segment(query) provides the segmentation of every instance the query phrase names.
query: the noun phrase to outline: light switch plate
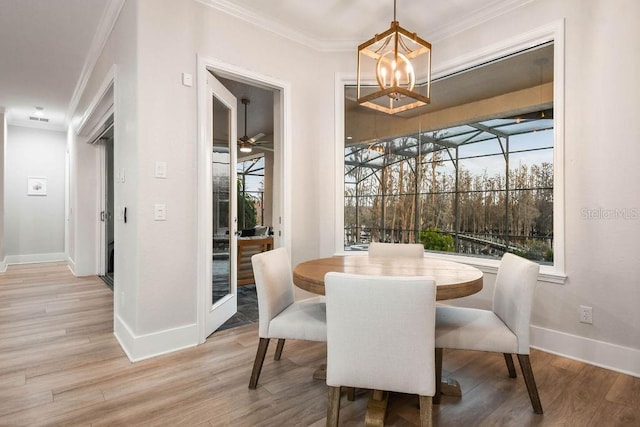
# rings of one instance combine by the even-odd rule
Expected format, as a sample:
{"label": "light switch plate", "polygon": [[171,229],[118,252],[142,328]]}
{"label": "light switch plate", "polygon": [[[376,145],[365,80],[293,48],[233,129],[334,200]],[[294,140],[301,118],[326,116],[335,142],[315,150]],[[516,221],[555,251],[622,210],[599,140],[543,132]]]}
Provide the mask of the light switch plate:
{"label": "light switch plate", "polygon": [[166,178],[167,176],[167,166],[166,162],[157,161],[156,163],[155,161],[155,169],[154,176],[157,178]]}
{"label": "light switch plate", "polygon": [[189,87],[193,86],[193,79],[191,74],[187,73],[182,73],[182,84],[185,86]]}
{"label": "light switch plate", "polygon": [[166,205],[164,204],[154,204],[154,221],[165,221],[166,219]]}

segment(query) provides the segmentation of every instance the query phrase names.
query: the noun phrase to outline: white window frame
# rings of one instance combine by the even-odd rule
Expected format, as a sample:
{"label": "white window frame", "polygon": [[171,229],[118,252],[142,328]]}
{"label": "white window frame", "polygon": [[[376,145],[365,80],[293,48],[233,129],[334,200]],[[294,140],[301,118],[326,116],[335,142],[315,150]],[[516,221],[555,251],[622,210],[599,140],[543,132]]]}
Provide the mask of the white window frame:
{"label": "white window frame", "polygon": [[[564,140],[564,52],[565,48],[564,31],[564,20],[560,20],[466,56],[442,65],[434,74],[434,78],[454,73],[470,67],[503,57],[509,54],[552,41],[554,45],[554,77],[553,98],[554,120],[554,145],[553,152],[554,166],[554,210],[553,214],[554,228],[554,265],[541,265],[539,280],[543,282],[564,284],[567,277],[565,271],[565,235]],[[335,203],[335,255],[359,255],[344,250],[344,130],[344,100],[345,86],[356,84],[356,73],[337,73],[335,79],[335,165],[337,173],[335,179],[336,198]],[[425,256],[446,259],[476,266],[486,273],[496,273],[499,264],[499,260],[457,255],[426,252]]]}

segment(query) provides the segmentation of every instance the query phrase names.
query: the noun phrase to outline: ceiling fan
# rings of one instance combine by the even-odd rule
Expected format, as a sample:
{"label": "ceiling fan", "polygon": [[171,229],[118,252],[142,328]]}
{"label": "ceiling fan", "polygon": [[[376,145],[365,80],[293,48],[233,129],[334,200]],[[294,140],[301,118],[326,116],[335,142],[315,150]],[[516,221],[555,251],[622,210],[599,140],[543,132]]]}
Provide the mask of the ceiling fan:
{"label": "ceiling fan", "polygon": [[245,108],[244,136],[240,137],[238,141],[238,145],[239,151],[244,153],[248,153],[252,152],[252,147],[257,145],[268,141],[258,141],[266,135],[263,133],[258,133],[252,137],[248,137],[247,132],[247,106],[251,101],[247,98],[242,98],[241,101]]}

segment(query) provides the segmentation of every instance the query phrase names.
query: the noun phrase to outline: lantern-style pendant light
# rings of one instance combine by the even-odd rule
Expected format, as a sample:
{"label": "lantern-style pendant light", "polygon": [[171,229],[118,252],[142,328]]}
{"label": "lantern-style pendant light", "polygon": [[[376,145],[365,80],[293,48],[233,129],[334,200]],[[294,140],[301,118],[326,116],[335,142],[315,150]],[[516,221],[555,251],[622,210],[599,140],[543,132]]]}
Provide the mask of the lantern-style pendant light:
{"label": "lantern-style pendant light", "polygon": [[[396,1],[394,0],[394,18],[389,29],[381,34],[377,34],[371,39],[358,46],[357,95],[357,102],[362,105],[385,113],[394,114],[430,103],[431,65],[431,44],[418,36],[402,28],[396,19]],[[378,85],[372,84],[374,75]]]}

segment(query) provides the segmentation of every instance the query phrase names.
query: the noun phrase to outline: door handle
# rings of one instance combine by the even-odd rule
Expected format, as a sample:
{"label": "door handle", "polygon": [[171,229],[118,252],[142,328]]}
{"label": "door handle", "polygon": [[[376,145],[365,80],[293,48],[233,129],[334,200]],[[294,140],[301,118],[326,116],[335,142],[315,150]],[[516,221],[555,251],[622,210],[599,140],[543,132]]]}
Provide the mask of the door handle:
{"label": "door handle", "polygon": [[100,220],[103,222],[105,222],[105,211],[101,211],[100,216]]}

